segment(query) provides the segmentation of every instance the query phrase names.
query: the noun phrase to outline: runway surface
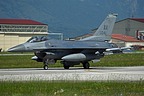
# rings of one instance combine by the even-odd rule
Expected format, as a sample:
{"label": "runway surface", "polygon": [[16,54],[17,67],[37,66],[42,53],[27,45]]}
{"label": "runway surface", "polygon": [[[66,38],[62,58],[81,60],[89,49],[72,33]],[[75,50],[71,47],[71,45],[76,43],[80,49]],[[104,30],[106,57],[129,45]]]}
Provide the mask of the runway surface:
{"label": "runway surface", "polygon": [[90,69],[81,69],[83,68],[72,67],[68,70],[66,70],[62,68],[49,68],[49,70],[44,70],[41,68],[27,68],[9,69],[0,69],[0,81],[21,81],[44,80],[84,80],[101,81],[113,80],[128,81],[135,81],[144,80],[144,66],[141,66],[137,67],[93,67]]}

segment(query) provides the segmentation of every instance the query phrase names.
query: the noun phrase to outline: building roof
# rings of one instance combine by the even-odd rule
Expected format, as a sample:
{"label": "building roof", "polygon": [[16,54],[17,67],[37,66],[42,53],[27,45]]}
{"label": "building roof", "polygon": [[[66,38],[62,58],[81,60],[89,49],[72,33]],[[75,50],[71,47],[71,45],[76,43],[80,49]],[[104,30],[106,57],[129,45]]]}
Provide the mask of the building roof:
{"label": "building roof", "polygon": [[129,19],[133,20],[144,23],[144,18],[131,18]]}
{"label": "building roof", "polygon": [[120,20],[116,22],[114,23],[116,23],[127,20],[133,20],[139,22],[144,23],[144,18],[125,18],[127,19]]}
{"label": "building roof", "polygon": [[15,24],[28,25],[45,25],[47,24],[43,24],[43,23],[32,20],[26,19],[0,19],[0,24]]}
{"label": "building roof", "polygon": [[112,34],[112,38],[115,39],[116,39],[127,42],[144,42],[144,40],[138,40],[135,38],[131,36],[127,36],[122,34]]}

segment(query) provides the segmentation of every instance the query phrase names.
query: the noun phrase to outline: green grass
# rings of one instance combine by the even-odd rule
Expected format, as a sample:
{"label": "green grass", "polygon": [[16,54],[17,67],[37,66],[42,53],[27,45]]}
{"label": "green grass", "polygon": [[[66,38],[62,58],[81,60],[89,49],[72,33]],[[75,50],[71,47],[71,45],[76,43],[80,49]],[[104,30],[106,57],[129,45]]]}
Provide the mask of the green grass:
{"label": "green grass", "polygon": [[95,82],[81,81],[77,82],[71,81],[38,81],[16,82],[10,82],[0,81],[0,96],[144,96],[144,81],[132,82]]}
{"label": "green grass", "polygon": [[39,63],[32,60],[31,59],[32,55],[9,55],[7,56],[0,56],[0,68],[27,68],[38,67],[42,67],[42,64]]}
{"label": "green grass", "polygon": [[[22,82],[14,81],[0,81],[0,96],[144,96],[144,82],[142,79],[141,81],[131,82],[108,81],[104,82],[86,81],[26,81]],[[91,61],[91,66],[144,66],[144,53],[140,53],[142,54],[118,54],[105,56],[104,58],[101,58],[101,61],[96,63],[92,63]],[[42,64],[35,61],[31,60],[32,55],[14,56],[10,55],[8,56],[0,56],[0,68],[34,68],[43,67],[43,65]],[[49,66],[52,67],[62,66],[58,60],[58,63],[54,65]]]}
{"label": "green grass", "polygon": [[[117,66],[144,66],[144,53],[136,53],[134,54],[115,54],[106,56],[103,58],[101,58],[101,61],[95,64],[97,66],[112,66],[110,67]],[[94,66],[94,64],[92,65]]]}
{"label": "green grass", "polygon": [[[96,66],[94,67],[101,66],[99,67],[108,66],[112,67],[115,66],[144,66],[144,53],[138,53],[140,54],[134,53],[136,54],[115,54],[106,56],[103,58],[101,58],[101,61],[96,63],[89,62],[92,67]],[[0,56],[0,68],[42,68],[43,66],[42,62],[38,62],[31,60],[32,55],[8,55],[6,56]],[[56,64],[52,65],[49,66],[52,67],[61,67],[64,65],[60,64],[60,62],[59,60]]]}

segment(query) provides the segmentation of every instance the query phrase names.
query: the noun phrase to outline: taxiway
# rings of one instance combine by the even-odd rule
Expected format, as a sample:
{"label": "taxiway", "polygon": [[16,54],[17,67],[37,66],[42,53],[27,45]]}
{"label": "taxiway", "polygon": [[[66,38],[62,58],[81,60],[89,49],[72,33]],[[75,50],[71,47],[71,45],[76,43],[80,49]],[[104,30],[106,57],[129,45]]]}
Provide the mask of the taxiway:
{"label": "taxiway", "polygon": [[85,69],[74,67],[72,67],[68,70],[66,70],[62,68],[49,68],[49,70],[44,70],[40,68],[27,68],[9,69],[0,69],[0,81],[25,81],[48,80],[82,80],[103,81],[112,80],[129,81],[135,81],[144,80],[144,66],[140,66],[136,67],[93,67],[89,69]]}

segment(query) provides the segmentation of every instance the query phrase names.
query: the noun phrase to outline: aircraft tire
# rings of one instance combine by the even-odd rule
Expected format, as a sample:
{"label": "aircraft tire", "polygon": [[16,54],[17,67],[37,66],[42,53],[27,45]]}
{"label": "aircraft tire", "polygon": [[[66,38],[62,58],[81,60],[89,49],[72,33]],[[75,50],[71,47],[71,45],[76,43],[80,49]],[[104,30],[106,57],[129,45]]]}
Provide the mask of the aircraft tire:
{"label": "aircraft tire", "polygon": [[62,62],[64,69],[69,69],[70,65],[67,63],[69,62],[63,61],[63,64]]}
{"label": "aircraft tire", "polygon": [[69,69],[69,66],[64,66],[64,69]]}
{"label": "aircraft tire", "polygon": [[69,66],[65,64],[64,65],[64,69],[69,69],[70,66]]}
{"label": "aircraft tire", "polygon": [[43,69],[44,67],[44,70],[48,70],[48,65],[44,65]]}
{"label": "aircraft tire", "polygon": [[83,63],[84,70],[85,69],[89,69],[90,65],[88,62],[87,62]]}

